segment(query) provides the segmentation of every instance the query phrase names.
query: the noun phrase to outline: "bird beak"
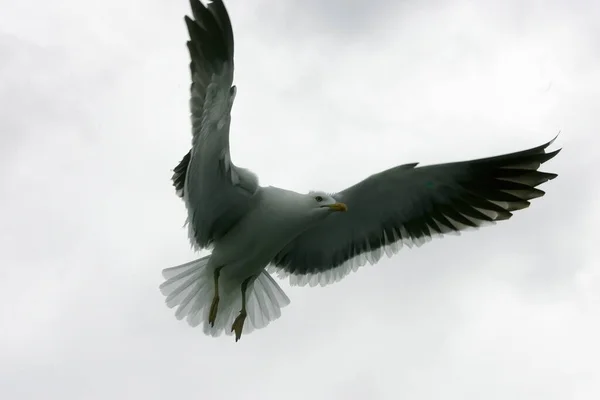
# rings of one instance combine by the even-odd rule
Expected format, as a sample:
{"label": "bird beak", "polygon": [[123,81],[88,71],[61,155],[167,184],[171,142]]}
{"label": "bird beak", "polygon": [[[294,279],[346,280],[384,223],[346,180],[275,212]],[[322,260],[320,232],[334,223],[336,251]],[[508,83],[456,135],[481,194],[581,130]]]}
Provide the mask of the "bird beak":
{"label": "bird beak", "polygon": [[327,207],[334,211],[339,211],[346,212],[348,209],[346,205],[346,204],[338,202],[330,205],[324,206]]}

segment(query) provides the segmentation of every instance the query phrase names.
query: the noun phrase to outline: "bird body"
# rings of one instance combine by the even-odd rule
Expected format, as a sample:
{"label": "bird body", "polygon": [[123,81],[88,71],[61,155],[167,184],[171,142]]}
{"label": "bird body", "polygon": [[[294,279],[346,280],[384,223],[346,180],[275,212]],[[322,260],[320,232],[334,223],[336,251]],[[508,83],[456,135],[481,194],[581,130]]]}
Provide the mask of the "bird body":
{"label": "bird body", "polygon": [[167,304],[179,305],[177,318],[193,315],[188,320],[193,327],[208,319],[210,301],[215,295],[215,272],[218,272],[219,302],[218,306],[221,318],[216,318],[214,324],[204,324],[206,334],[218,335],[228,327],[235,311],[240,310],[245,293],[239,290],[245,281],[248,285],[245,291],[251,293],[250,301],[252,308],[251,316],[255,319],[260,316],[265,322],[252,321],[252,325],[245,325],[247,333],[279,316],[281,307],[290,303],[287,296],[265,270],[278,252],[299,235],[335,211],[341,211],[345,208],[324,193],[303,194],[271,186],[258,188],[249,200],[248,212],[241,217],[223,236],[213,242],[211,255],[180,266],[164,270],[164,275],[167,280],[161,286],[161,290],[167,297]]}
{"label": "bird body", "polygon": [[291,191],[269,186],[258,190],[252,199],[252,206],[247,214],[220,239],[215,241],[210,263],[216,266],[227,265],[222,274],[241,281],[263,270],[271,262],[278,252],[296,237],[316,223],[327,216],[329,211],[321,208],[315,209],[313,203],[317,204],[312,197]]}
{"label": "bird body", "polygon": [[420,245],[436,237],[509,219],[515,211],[528,207],[531,200],[545,195],[537,187],[558,175],[539,171],[540,166],[558,154],[559,150],[547,152],[548,143],[526,150],[494,157],[420,167],[417,163],[403,164],[375,174],[338,193],[313,192],[302,194],[280,188],[259,186],[257,175],[232,163],[229,150],[230,114],[236,92],[233,82],[233,33],[228,14],[221,0],[214,0],[205,6],[198,0],[190,0],[193,17],[185,19],[190,37],[188,44],[192,82],[190,104],[192,127],[192,148],[174,169],[173,185],[187,208],[189,238],[194,249],[212,249],[212,254],[184,264],[163,270],[165,281],[160,287],[169,307],[177,307],[175,314],[178,319],[186,319],[191,326],[203,325],[204,333],[215,336],[222,333],[235,334],[236,340],[254,329],[262,328],[281,315],[281,308],[289,304],[289,299],[267,271],[289,278],[292,285],[326,285],[337,281],[367,263],[374,264],[385,254],[391,256],[405,245]]}

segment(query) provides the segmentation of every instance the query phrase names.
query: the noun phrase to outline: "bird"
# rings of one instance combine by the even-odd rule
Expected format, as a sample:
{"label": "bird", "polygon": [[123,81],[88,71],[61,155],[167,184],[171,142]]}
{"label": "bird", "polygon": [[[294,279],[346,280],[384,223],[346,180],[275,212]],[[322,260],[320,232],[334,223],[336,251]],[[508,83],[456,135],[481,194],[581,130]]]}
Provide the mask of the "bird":
{"label": "bird", "polygon": [[538,186],[555,178],[558,174],[539,171],[540,166],[557,155],[562,150],[546,151],[556,138],[540,146],[517,152],[473,160],[421,166],[416,163],[402,164],[374,174],[339,192],[312,191],[301,193],[272,186],[261,186],[256,174],[233,163],[230,153],[231,112],[237,89],[234,83],[234,37],[229,15],[222,0],[212,0],[205,5],[199,0],[190,0],[192,16],[186,16],[191,79],[190,102],[192,137],[190,150],[173,170],[172,183],[187,210],[187,228],[190,242],[195,251],[211,250],[210,254],[184,264],[164,269],[160,289],[168,307],[175,308],[176,319],[184,319],[193,327],[202,325],[204,334],[212,336],[235,335],[235,342],[254,330],[263,328],[281,316],[281,309],[291,302],[271,274],[290,281],[291,285],[306,286],[327,285],[338,281],[362,266],[376,263],[385,255],[391,257],[405,245],[418,247],[432,239],[509,219],[514,212],[528,207],[531,201],[546,194]]}

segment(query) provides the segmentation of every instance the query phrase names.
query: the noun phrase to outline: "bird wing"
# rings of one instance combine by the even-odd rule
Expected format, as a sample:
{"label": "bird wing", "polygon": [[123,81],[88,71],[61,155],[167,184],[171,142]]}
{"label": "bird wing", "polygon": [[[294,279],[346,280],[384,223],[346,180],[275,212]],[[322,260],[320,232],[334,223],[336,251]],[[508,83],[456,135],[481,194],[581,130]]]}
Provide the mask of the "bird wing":
{"label": "bird wing", "polygon": [[190,0],[193,18],[185,17],[190,39],[187,44],[191,60],[190,66],[192,82],[190,104],[193,136],[191,149],[174,170],[174,174],[172,179],[178,195],[184,199],[188,212],[188,226],[191,243],[197,248],[208,248],[213,241],[221,237],[245,214],[250,206],[250,200],[258,189],[258,179],[251,171],[236,166],[231,162],[229,144],[230,114],[236,91],[233,85],[234,57],[233,32],[228,14],[221,0],[214,0],[205,7],[199,0]]}
{"label": "bird wing", "polygon": [[540,165],[554,157],[561,149],[547,153],[546,149],[554,140],[544,145],[523,151],[489,158],[419,167],[416,163],[398,166],[371,176],[359,183],[332,196],[348,206],[348,211],[330,215],[320,224],[306,231],[290,243],[274,258],[269,269],[283,277],[289,276],[292,285],[325,285],[337,281],[366,263],[375,264],[384,253],[390,256],[398,251],[403,244],[419,246],[433,237],[510,218],[513,211],[529,207],[529,200],[545,195],[537,186],[558,175],[539,171]]}

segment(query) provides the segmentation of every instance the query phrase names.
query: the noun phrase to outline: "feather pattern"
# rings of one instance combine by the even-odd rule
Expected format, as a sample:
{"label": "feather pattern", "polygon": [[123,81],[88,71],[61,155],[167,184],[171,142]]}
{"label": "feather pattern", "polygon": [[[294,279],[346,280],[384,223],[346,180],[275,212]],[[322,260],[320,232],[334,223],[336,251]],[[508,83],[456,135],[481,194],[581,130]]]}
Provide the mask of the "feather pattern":
{"label": "feather pattern", "polygon": [[513,212],[528,207],[531,200],[543,196],[544,192],[536,188],[541,184],[555,178],[556,174],[537,171],[541,165],[555,156],[560,150],[545,152],[554,139],[543,145],[527,150],[499,156],[475,160],[418,167],[416,163],[401,165],[374,175],[351,187],[333,196],[338,200],[347,204],[349,212],[332,215],[316,227],[309,229],[286,246],[272,261],[269,270],[283,278],[289,276],[291,285],[325,285],[338,281],[351,272],[368,263],[375,264],[384,254],[390,256],[396,253],[404,246],[421,246],[432,238],[476,228],[510,218]]}
{"label": "feather pattern", "polygon": [[191,58],[190,67],[192,82],[190,89],[190,105],[192,125],[192,148],[175,168],[172,181],[177,193],[185,202],[188,212],[188,226],[190,241],[195,249],[210,248],[214,241],[222,237],[248,211],[251,198],[259,188],[257,176],[247,169],[236,167],[231,160],[229,145],[230,114],[237,88],[233,86],[234,52],[233,34],[230,19],[221,0],[216,0],[205,6],[198,0],[190,0],[193,18],[186,16],[185,20],[190,39],[186,44]]}

